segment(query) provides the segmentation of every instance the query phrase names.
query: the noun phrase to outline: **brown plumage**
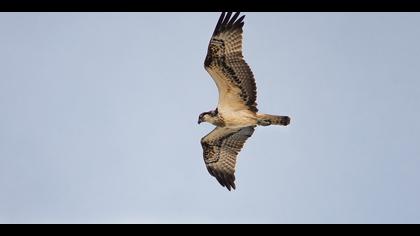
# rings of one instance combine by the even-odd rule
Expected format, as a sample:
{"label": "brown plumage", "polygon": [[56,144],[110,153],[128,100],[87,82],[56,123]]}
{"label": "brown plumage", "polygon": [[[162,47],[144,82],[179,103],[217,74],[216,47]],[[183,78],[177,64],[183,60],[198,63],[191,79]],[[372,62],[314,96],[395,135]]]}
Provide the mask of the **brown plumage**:
{"label": "brown plumage", "polygon": [[220,112],[227,109],[241,109],[245,108],[257,112],[256,103],[257,92],[254,76],[250,68],[243,58],[242,51],[242,36],[244,21],[243,23],[244,15],[238,19],[239,11],[230,20],[231,13],[222,13],[216,26],[208,47],[207,55],[204,64],[205,68],[210,74],[215,81],[219,91],[219,102],[218,107]]}
{"label": "brown plumage", "polygon": [[222,128],[218,127],[201,139],[201,143],[203,150],[204,161],[210,174],[215,177],[222,186],[226,187],[230,190],[236,188],[234,181],[235,180],[234,171],[235,173],[236,157],[241,150],[245,142],[254,132],[254,127],[249,127],[233,129],[229,128]]}
{"label": "brown plumage", "polygon": [[219,18],[209,43],[206,57],[203,65],[216,84],[219,94],[218,104],[216,110],[201,113],[199,117],[198,123],[208,122],[218,127],[201,139],[204,160],[209,173],[216,178],[218,182],[229,190],[236,188],[235,183],[235,168],[237,156],[246,141],[253,133],[256,126],[280,125],[287,126],[290,122],[289,116],[280,116],[256,113],[258,112],[256,100],[257,96],[256,85],[253,73],[243,57],[242,50],[242,36],[244,23],[243,20],[245,16],[238,17],[241,13],[237,12],[232,17],[232,13],[222,13]]}

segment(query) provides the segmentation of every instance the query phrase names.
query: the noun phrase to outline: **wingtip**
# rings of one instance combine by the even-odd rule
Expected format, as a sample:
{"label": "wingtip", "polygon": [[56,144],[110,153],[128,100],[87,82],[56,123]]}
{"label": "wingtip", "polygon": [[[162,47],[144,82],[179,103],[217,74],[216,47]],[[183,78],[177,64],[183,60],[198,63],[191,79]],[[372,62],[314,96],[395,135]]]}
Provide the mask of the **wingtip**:
{"label": "wingtip", "polygon": [[234,184],[235,179],[234,175],[227,175],[229,176],[225,176],[224,182],[229,191],[233,190],[231,189],[235,190],[236,188],[235,182]]}
{"label": "wingtip", "polygon": [[213,36],[221,32],[222,31],[233,28],[242,28],[242,27],[244,24],[243,20],[245,17],[245,15],[240,16],[241,12],[236,12],[232,17],[233,12],[221,12],[220,16],[217,23],[213,33]]}
{"label": "wingtip", "polygon": [[235,177],[234,176],[230,176],[226,175],[216,172],[211,171],[210,174],[217,178],[216,179],[222,187],[226,187],[230,192],[233,188],[234,191],[236,188],[236,186],[234,182],[235,181]]}
{"label": "wingtip", "polygon": [[229,191],[236,190],[236,186],[235,186],[234,182],[230,182],[232,183],[228,183],[227,182],[226,187]]}

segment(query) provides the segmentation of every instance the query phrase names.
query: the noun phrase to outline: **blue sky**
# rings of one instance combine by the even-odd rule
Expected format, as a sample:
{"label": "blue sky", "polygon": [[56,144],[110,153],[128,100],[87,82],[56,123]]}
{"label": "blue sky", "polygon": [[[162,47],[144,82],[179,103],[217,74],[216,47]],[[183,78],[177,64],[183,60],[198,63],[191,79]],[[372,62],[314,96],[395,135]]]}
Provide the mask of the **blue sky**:
{"label": "blue sky", "polygon": [[203,67],[208,42],[220,13],[0,13],[0,223],[420,223],[420,105],[420,13],[245,13],[243,54],[255,74],[258,90],[258,101],[260,112],[292,116],[292,124],[287,127],[259,127],[240,153],[236,174],[237,190],[230,192],[223,188],[208,173],[203,163],[200,139],[214,128],[208,124],[196,125],[200,112],[214,109],[217,103],[217,88]]}

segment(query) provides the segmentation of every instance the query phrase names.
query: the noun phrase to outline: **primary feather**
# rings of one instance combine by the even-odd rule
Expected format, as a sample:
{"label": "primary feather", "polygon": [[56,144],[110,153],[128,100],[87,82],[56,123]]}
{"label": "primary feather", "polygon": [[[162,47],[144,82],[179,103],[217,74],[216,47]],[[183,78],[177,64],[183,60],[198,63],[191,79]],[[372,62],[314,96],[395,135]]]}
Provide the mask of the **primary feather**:
{"label": "primary feather", "polygon": [[204,161],[210,174],[215,177],[222,186],[227,187],[229,190],[237,188],[234,183],[235,177],[234,175],[237,155],[238,155],[247,139],[253,134],[255,127],[251,127],[239,128],[235,129],[218,127],[201,139],[201,143],[203,150]]}
{"label": "primary feather", "polygon": [[219,96],[218,108],[220,112],[231,111],[235,111],[243,109],[249,109],[257,113],[256,97],[257,96],[255,79],[251,69],[243,58],[242,47],[243,20],[245,16],[241,16],[238,20],[239,12],[232,17],[230,12],[229,14],[222,13],[215,28],[209,44],[207,53],[204,64],[205,68],[214,80],[218,88]]}

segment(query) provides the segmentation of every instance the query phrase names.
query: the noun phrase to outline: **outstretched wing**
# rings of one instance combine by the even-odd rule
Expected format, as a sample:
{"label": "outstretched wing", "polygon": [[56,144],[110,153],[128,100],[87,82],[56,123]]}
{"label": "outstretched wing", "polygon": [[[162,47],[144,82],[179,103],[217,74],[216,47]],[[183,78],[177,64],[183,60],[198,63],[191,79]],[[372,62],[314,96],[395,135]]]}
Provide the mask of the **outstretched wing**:
{"label": "outstretched wing", "polygon": [[220,112],[231,111],[235,111],[247,109],[257,112],[256,95],[257,97],[255,79],[250,68],[243,58],[242,51],[242,36],[244,21],[243,23],[244,15],[238,19],[239,12],[232,16],[232,13],[225,14],[223,11],[218,21],[208,47],[207,55],[205,59],[204,66],[215,82],[218,88],[219,95],[218,108]]}
{"label": "outstretched wing", "polygon": [[238,155],[247,139],[253,134],[255,126],[249,126],[249,127],[233,129],[217,127],[207,135],[201,139],[201,143],[203,150],[203,156],[207,169],[212,176],[214,176],[223,187],[227,187],[229,191],[236,188],[234,181],[235,181],[235,168],[237,155]]}

